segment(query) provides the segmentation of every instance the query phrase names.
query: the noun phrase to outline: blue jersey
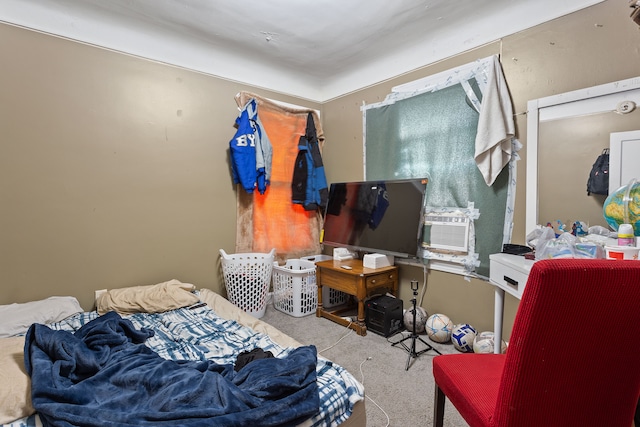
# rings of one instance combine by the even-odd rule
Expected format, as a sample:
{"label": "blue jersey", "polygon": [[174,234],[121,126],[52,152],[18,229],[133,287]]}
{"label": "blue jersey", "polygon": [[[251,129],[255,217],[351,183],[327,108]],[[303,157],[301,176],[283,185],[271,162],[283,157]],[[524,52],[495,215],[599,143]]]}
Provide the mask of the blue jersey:
{"label": "blue jersey", "polygon": [[252,99],[244,106],[236,120],[237,131],[229,144],[233,179],[234,183],[239,184],[249,193],[253,193],[256,186],[261,194],[265,192],[270,179],[272,152],[271,144],[265,131],[258,117],[256,100]]}

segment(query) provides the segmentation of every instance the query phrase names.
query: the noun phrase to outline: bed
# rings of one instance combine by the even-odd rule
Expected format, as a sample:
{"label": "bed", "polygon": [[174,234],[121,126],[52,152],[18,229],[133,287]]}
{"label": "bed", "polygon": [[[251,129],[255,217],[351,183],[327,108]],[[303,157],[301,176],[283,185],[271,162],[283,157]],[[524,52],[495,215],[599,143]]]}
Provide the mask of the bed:
{"label": "bed", "polygon": [[244,312],[216,293],[174,280],[155,285],[111,290],[96,300],[96,310],[85,313],[71,296],[58,300],[49,300],[0,307],[0,317],[3,325],[18,323],[16,327],[0,332],[0,425],[13,427],[86,425],[91,426],[125,425],[242,426],[366,426],[363,386],[345,369],[316,354],[316,347],[303,345],[266,323]]}

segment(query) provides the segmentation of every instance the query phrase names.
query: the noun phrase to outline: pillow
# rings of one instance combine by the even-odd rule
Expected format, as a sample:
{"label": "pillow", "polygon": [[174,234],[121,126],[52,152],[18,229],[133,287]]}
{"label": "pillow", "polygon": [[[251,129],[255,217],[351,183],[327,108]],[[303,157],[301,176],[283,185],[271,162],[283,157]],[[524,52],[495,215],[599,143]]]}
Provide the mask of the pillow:
{"label": "pillow", "polygon": [[43,300],[5,305],[0,305],[0,338],[10,337],[16,335],[25,334],[31,324],[36,323],[48,324],[60,321],[72,315],[83,311],[78,301],[75,297],[65,296],[54,296]]}
{"label": "pillow", "polygon": [[196,290],[194,285],[186,283],[173,279],[169,281],[152,285],[140,286],[116,289],[109,290],[98,297],[96,304],[97,311],[101,315],[111,311],[115,311],[122,315],[138,313],[158,313],[192,305],[199,302],[199,298],[190,291]]}
{"label": "pillow", "polygon": [[23,353],[24,348],[25,337],[0,338],[0,403],[0,424],[4,424],[9,423],[17,419],[32,415],[35,411],[31,402],[31,388],[30,379],[25,370]]}

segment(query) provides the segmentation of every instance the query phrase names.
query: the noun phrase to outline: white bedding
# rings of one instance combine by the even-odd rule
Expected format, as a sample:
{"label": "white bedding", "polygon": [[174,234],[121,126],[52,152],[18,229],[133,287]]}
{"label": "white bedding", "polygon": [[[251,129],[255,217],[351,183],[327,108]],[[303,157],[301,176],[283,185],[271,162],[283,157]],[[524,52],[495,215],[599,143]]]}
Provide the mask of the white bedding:
{"label": "white bedding", "polygon": [[65,296],[53,296],[46,299],[22,303],[16,303],[5,305],[0,305],[0,338],[4,338],[24,334],[32,323],[38,323],[47,324],[60,321],[72,315],[83,311],[78,301],[75,297]]}

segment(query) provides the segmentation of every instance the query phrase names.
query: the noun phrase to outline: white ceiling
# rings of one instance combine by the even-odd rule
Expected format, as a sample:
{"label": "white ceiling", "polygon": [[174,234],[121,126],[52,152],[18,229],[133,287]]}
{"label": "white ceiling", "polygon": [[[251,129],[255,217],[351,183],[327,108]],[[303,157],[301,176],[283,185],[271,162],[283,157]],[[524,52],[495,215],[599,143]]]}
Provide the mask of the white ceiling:
{"label": "white ceiling", "polygon": [[236,81],[322,102],[413,70],[453,55],[499,39],[505,36],[600,2],[605,0],[294,0],[0,0],[0,21],[180,66]]}

